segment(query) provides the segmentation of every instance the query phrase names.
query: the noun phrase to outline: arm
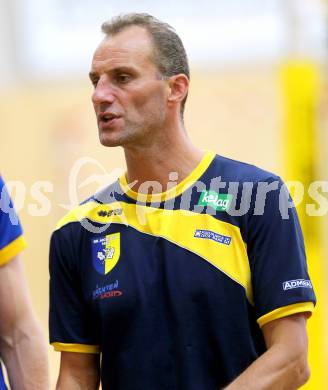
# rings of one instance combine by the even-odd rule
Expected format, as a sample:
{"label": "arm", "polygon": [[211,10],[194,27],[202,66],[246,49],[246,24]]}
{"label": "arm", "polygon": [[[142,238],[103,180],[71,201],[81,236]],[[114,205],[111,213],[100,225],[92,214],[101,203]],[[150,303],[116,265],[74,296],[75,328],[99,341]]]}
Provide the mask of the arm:
{"label": "arm", "polygon": [[83,296],[79,277],[77,265],[80,259],[75,251],[81,242],[71,237],[72,230],[56,230],[51,237],[49,266],[50,278],[50,304],[49,321],[50,341],[56,351],[61,351],[61,361],[56,390],[95,390],[99,388],[100,368],[99,327],[93,320],[90,309]]}
{"label": "arm", "polygon": [[56,390],[97,390],[99,387],[100,379],[99,358],[99,354],[80,353],[72,352],[62,352],[61,355],[60,371],[56,388]]}
{"label": "arm", "polygon": [[45,341],[32,307],[23,271],[22,261],[20,255],[16,255],[11,261],[0,267],[0,354],[5,364],[8,374],[10,384],[12,389],[31,390],[49,390],[47,351]]}
{"label": "arm", "polygon": [[297,389],[307,382],[310,374],[307,362],[307,345],[306,322],[306,313],[300,313],[272,321],[264,325],[262,329],[268,350],[252,364],[235,380],[225,390],[274,390],[278,389],[285,390],[292,390]]}

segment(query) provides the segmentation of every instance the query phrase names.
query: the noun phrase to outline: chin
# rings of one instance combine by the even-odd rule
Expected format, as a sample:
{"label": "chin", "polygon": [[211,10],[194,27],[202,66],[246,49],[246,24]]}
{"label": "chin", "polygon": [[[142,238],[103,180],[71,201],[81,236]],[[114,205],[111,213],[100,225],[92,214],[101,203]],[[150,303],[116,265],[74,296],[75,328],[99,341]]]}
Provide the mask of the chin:
{"label": "chin", "polygon": [[99,138],[100,142],[103,146],[110,147],[121,146],[121,141],[120,143],[118,139],[114,139],[113,137],[109,137],[105,135],[100,135]]}
{"label": "chin", "polygon": [[117,131],[111,130],[113,131],[103,131],[99,130],[99,138],[100,142],[103,146],[110,147],[114,147],[121,146],[121,147],[142,145],[144,141],[145,134],[142,134],[134,129],[122,129],[116,130]]}
{"label": "chin", "polygon": [[99,139],[100,143],[104,146],[109,147],[121,146],[121,137],[118,136],[118,134],[112,131],[99,131]]}

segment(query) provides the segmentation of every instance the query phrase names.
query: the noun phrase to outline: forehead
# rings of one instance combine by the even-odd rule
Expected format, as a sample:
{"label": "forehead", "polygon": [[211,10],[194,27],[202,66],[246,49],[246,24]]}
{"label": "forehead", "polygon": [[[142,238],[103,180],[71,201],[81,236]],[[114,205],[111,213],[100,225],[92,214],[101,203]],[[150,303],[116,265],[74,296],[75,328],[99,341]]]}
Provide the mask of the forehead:
{"label": "forehead", "polygon": [[147,62],[152,63],[151,58],[153,50],[153,45],[148,32],[144,28],[137,26],[131,26],[112,36],[106,36],[95,51],[92,62],[92,68],[95,70],[104,66],[126,65],[133,64],[137,65],[138,64],[143,65]]}

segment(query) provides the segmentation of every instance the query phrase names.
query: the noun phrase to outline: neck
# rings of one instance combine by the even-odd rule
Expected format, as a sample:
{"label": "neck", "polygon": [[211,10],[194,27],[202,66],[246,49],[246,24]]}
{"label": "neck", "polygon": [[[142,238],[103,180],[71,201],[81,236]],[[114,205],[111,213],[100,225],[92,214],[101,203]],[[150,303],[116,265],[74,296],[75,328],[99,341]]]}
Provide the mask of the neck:
{"label": "neck", "polygon": [[178,184],[194,170],[201,160],[204,154],[201,150],[195,147],[188,138],[184,128],[179,131],[174,133],[174,137],[167,137],[159,142],[155,142],[145,147],[125,147],[124,149],[127,167],[127,182],[130,183],[137,181],[136,185],[132,189],[139,192],[144,192],[142,188],[142,183],[149,181],[160,183],[159,190],[153,192],[163,192],[165,191],[172,172],[176,172],[174,179]]}

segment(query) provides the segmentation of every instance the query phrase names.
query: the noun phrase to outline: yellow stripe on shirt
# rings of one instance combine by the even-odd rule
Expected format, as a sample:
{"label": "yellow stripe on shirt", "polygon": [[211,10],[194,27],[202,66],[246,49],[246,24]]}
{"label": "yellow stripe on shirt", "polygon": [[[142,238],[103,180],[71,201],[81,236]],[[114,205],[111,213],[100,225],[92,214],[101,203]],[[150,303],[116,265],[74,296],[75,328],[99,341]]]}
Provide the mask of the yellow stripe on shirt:
{"label": "yellow stripe on shirt", "polygon": [[260,317],[257,321],[261,328],[262,327],[267,323],[280,318],[286,317],[293,314],[305,312],[312,313],[314,309],[314,304],[311,302],[299,302],[301,303],[297,303],[281,307],[274,310]]}
{"label": "yellow stripe on shirt", "polygon": [[12,259],[20,252],[26,247],[26,242],[24,236],[20,236],[14,240],[6,246],[4,248],[0,249],[0,266],[4,265]]}
{"label": "yellow stripe on shirt", "polygon": [[95,354],[96,354],[100,353],[100,349],[99,346],[95,345],[79,344],[54,342],[50,344],[54,347],[54,351],[65,352],[90,353]]}
{"label": "yellow stripe on shirt", "polygon": [[[57,229],[69,223],[84,220],[83,226],[88,230],[88,223],[85,219],[100,223],[104,225],[112,223],[129,226],[143,233],[157,237],[161,237],[199,256],[211,264],[243,287],[249,302],[253,303],[250,269],[246,246],[242,238],[239,227],[217,219],[208,214],[200,214],[185,210],[169,210],[121,202],[115,202],[105,205],[94,202],[89,202],[74,209],[63,218],[57,225]],[[226,245],[213,240],[195,237],[196,230],[208,231],[231,238],[231,245]],[[113,213],[113,210],[121,210],[121,214]]]}

